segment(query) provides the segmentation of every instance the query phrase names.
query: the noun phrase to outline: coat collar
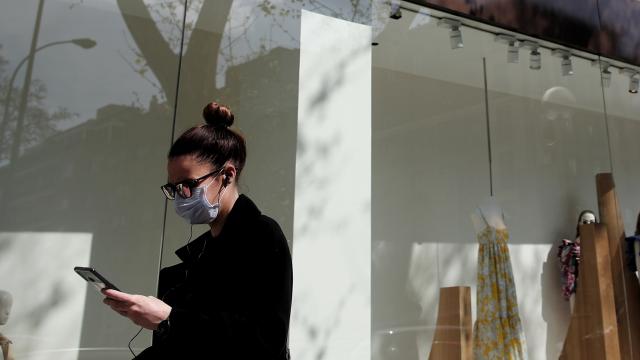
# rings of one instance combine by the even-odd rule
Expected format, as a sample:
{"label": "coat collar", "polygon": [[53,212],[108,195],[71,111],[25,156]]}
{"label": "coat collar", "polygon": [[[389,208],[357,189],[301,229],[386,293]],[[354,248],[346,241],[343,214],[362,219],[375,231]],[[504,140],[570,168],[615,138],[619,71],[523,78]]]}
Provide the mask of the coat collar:
{"label": "coat collar", "polygon": [[188,263],[196,259],[202,252],[206,243],[208,240],[217,241],[227,241],[224,239],[232,239],[244,227],[262,214],[254,203],[246,196],[241,194],[235,202],[228,216],[220,234],[215,239],[209,230],[191,242],[175,251],[175,253],[183,262]]}

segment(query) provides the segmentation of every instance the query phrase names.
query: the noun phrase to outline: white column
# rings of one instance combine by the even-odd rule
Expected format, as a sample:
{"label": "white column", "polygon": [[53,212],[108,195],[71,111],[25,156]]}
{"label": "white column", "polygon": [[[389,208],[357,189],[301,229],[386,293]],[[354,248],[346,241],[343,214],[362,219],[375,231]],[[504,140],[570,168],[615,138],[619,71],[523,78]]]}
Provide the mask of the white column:
{"label": "white column", "polygon": [[294,274],[294,293],[290,342],[293,360],[317,359],[319,353],[324,353],[324,359],[370,359],[371,268],[370,264],[371,220],[371,27],[321,15],[302,10],[298,116],[298,146],[296,158],[293,258]]}

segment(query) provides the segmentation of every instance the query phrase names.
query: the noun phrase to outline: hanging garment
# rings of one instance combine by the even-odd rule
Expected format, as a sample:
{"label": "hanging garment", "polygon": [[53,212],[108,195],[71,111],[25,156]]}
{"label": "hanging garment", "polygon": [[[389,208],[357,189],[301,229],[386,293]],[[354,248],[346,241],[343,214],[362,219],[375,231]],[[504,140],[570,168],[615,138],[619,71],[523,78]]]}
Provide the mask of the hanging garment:
{"label": "hanging garment", "polygon": [[629,271],[634,272],[639,270],[640,266],[636,262],[636,258],[639,254],[636,253],[636,249],[635,245],[640,242],[640,235],[631,236],[626,238],[626,248],[625,246],[626,263]]}
{"label": "hanging garment", "polygon": [[516,291],[507,243],[509,236],[507,229],[497,229],[489,224],[480,210],[486,228],[478,234],[479,249],[478,256],[477,291],[477,317],[474,327],[474,360],[488,359],[515,360],[526,359],[526,344],[523,330],[519,314]]}
{"label": "hanging garment", "polygon": [[579,271],[580,253],[580,247],[579,238],[574,241],[563,239],[561,244],[558,248],[558,257],[560,262],[562,286],[562,293],[566,300],[569,300],[572,294],[576,292]]}

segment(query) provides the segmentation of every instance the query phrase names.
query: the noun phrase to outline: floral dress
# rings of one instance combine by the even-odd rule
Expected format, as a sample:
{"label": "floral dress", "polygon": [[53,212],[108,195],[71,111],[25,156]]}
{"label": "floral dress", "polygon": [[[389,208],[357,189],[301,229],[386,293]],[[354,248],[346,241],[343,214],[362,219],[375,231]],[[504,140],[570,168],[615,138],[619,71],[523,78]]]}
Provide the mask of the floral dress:
{"label": "floral dress", "polygon": [[519,314],[516,292],[507,242],[509,238],[508,229],[497,229],[489,224],[480,210],[486,228],[478,234],[479,249],[478,256],[477,295],[477,317],[474,327],[473,339],[474,360],[491,359],[526,359],[526,344],[523,330]]}
{"label": "floral dress", "polygon": [[563,239],[561,244],[558,248],[558,257],[560,262],[562,286],[563,295],[566,300],[570,299],[571,295],[575,293],[577,288],[577,282],[579,270],[580,256],[580,245],[579,238],[574,241]]}

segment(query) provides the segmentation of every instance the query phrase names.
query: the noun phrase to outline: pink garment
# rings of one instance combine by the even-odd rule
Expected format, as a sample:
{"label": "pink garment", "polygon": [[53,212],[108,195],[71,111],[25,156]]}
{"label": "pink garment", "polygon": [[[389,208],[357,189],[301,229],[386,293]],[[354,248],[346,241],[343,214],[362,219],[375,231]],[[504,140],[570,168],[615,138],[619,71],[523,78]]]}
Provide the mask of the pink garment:
{"label": "pink garment", "polygon": [[572,294],[576,292],[577,286],[577,281],[579,272],[580,254],[580,242],[578,237],[575,241],[564,239],[563,238],[562,243],[558,248],[558,256],[560,263],[562,282],[562,292],[566,300],[569,300]]}

